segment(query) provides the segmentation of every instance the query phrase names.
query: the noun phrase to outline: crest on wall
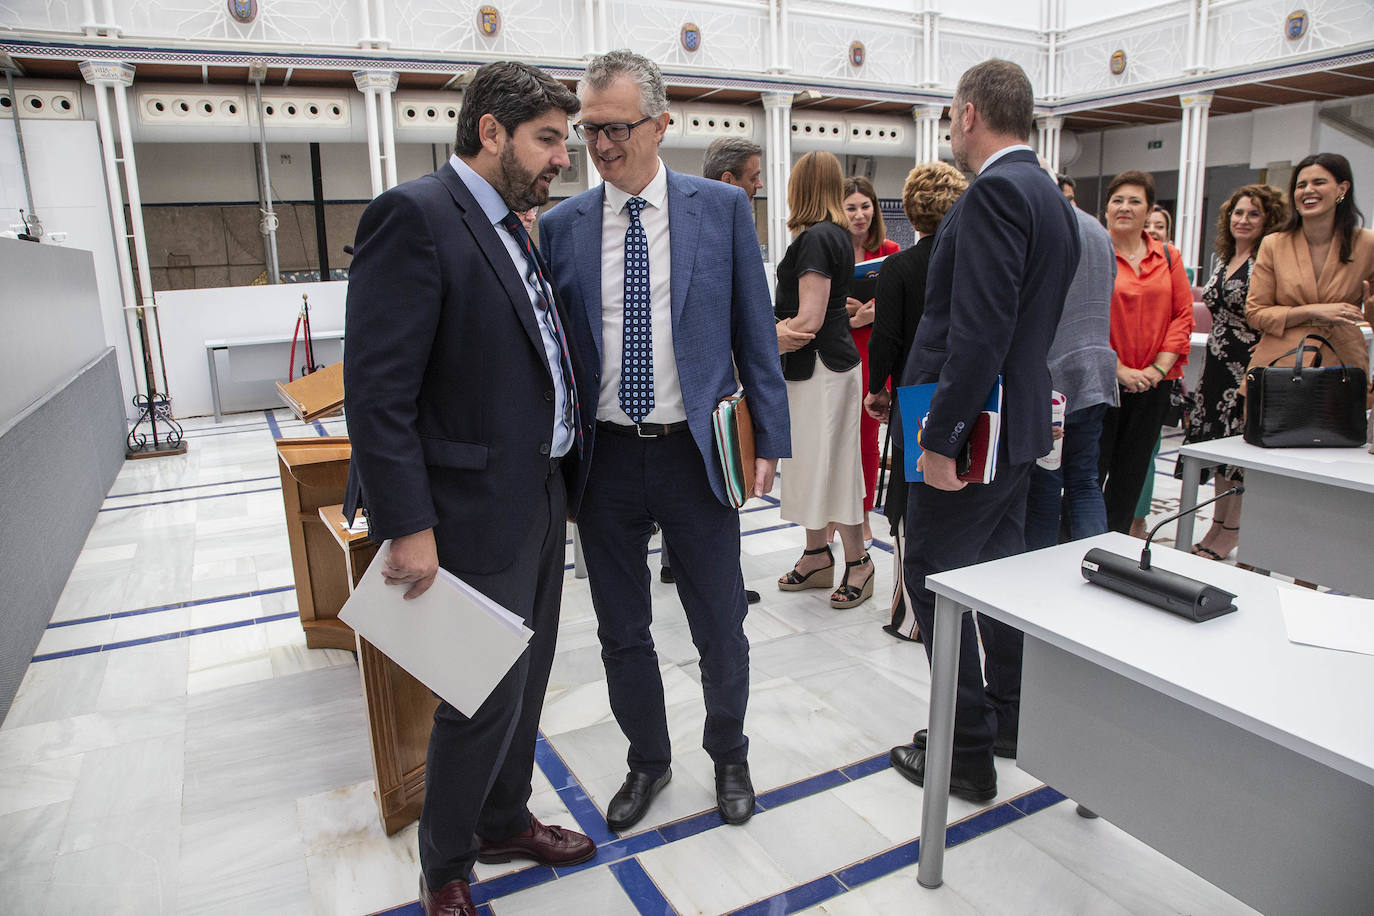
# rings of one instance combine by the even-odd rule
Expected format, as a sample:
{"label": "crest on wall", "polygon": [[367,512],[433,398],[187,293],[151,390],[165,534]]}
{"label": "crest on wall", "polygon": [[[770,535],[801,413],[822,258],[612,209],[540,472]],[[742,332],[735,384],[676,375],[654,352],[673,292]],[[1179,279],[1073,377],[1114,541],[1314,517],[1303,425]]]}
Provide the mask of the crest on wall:
{"label": "crest on wall", "polygon": [[497,36],[501,27],[501,15],[498,9],[489,5],[479,7],[477,14],[478,26],[481,33],[488,38],[493,38]]}
{"label": "crest on wall", "polygon": [[240,24],[250,24],[256,17],[258,10],[257,0],[228,0],[228,7],[231,17]]}
{"label": "crest on wall", "polygon": [[864,44],[859,41],[853,41],[849,47],[848,57],[851,65],[857,68],[862,67],[866,59],[866,50]]}
{"label": "crest on wall", "polygon": [[1298,9],[1289,14],[1286,18],[1284,26],[1284,33],[1286,38],[1291,41],[1296,41],[1304,36],[1308,28],[1310,18],[1306,9]]}
{"label": "crest on wall", "polygon": [[694,23],[689,22],[682,26],[680,34],[680,41],[683,48],[689,52],[694,52],[700,49],[702,37],[700,28]]}
{"label": "crest on wall", "polygon": [[1126,70],[1127,62],[1125,50],[1118,49],[1111,54],[1109,62],[1110,68],[1110,72],[1114,75],[1121,75]]}

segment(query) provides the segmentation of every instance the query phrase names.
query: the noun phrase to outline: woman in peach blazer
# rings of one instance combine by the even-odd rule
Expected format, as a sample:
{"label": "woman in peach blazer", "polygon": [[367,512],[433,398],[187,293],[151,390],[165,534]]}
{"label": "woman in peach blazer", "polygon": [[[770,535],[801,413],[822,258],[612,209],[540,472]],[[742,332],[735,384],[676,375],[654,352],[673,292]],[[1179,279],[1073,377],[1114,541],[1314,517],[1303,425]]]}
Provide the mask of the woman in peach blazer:
{"label": "woman in peach blazer", "polygon": [[[1250,368],[1261,368],[1298,346],[1305,334],[1312,333],[1328,338],[1336,352],[1322,345],[1323,366],[1337,365],[1337,360],[1370,372],[1368,353],[1358,322],[1365,319],[1370,282],[1374,280],[1374,232],[1358,227],[1364,218],[1354,203],[1352,173],[1345,156],[1320,152],[1304,159],[1296,166],[1290,186],[1291,215],[1283,230],[1266,236],[1261,243],[1250,281],[1246,312],[1248,323],[1262,333],[1251,358]],[[1291,355],[1278,364],[1293,365]]]}

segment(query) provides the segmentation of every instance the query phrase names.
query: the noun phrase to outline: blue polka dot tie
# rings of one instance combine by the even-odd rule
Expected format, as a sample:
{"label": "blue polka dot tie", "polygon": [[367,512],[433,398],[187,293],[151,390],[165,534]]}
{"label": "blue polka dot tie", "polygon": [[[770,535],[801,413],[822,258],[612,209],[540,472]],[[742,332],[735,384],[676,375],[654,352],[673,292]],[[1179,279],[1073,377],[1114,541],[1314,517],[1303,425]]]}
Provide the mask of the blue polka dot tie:
{"label": "blue polka dot tie", "polygon": [[621,375],[618,395],[621,408],[633,422],[640,423],[654,409],[654,389],[649,264],[647,239],[640,221],[640,213],[647,202],[639,197],[631,197],[626,205],[629,216],[629,226],[625,234],[624,307]]}

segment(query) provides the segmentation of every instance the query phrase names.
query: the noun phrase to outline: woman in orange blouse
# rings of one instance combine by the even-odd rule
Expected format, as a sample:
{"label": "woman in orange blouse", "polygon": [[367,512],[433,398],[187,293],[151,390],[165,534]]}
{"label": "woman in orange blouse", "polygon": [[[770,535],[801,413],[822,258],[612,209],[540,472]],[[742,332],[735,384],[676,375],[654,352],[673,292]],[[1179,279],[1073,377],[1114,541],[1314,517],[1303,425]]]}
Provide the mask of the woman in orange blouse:
{"label": "woman in orange blouse", "polygon": [[[856,263],[897,253],[900,247],[886,236],[885,225],[874,186],[867,178],[857,176],[846,179],[844,187],[844,207],[850,222],[850,233]],[[863,524],[863,534],[866,545],[873,540],[869,516],[875,502],[875,493],[880,453],[878,442],[879,421],[869,415],[859,404],[861,453],[865,492]],[[863,390],[867,393],[869,380],[869,342],[873,329],[875,303],[873,299],[863,302],[848,296],[846,306],[850,314],[851,334],[861,356]]]}
{"label": "woman in orange blouse", "polygon": [[1120,406],[1108,409],[1103,425],[1098,472],[1103,486],[1109,529],[1125,533],[1129,531],[1135,506],[1147,474],[1151,472],[1150,454],[1160,431],[1175,380],[1182,377],[1193,327],[1192,294],[1180,253],[1171,245],[1154,240],[1144,230],[1145,219],[1155,200],[1154,180],[1150,174],[1134,170],[1120,173],[1108,186],[1107,223],[1116,253],[1117,272],[1110,312],[1110,344],[1116,353]]}
{"label": "woman in orange blouse", "polygon": [[1292,209],[1283,229],[1263,238],[1251,277],[1246,309],[1247,322],[1262,334],[1251,357],[1250,368],[1265,367],[1277,359],[1279,365],[1293,365],[1293,357],[1280,358],[1298,345],[1304,335],[1313,332],[1329,339],[1336,352],[1322,345],[1323,366],[1334,366],[1339,362],[1369,370],[1367,349],[1357,323],[1370,315],[1370,285],[1374,280],[1374,232],[1359,227],[1364,218],[1354,203],[1353,178],[1349,161],[1339,154],[1319,153],[1304,158],[1294,170],[1289,192]]}

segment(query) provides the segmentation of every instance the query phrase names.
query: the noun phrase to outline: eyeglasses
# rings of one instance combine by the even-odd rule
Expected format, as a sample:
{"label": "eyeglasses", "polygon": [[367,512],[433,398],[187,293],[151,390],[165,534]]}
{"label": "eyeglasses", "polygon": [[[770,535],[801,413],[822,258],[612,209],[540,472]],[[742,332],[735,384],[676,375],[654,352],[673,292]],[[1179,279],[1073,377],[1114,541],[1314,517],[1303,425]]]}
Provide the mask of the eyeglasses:
{"label": "eyeglasses", "polygon": [[653,119],[651,115],[631,123],[620,122],[603,124],[595,124],[583,122],[578,122],[573,125],[573,129],[577,137],[581,140],[589,143],[595,141],[598,133],[604,133],[608,139],[614,142],[623,142],[628,140],[633,129]]}

